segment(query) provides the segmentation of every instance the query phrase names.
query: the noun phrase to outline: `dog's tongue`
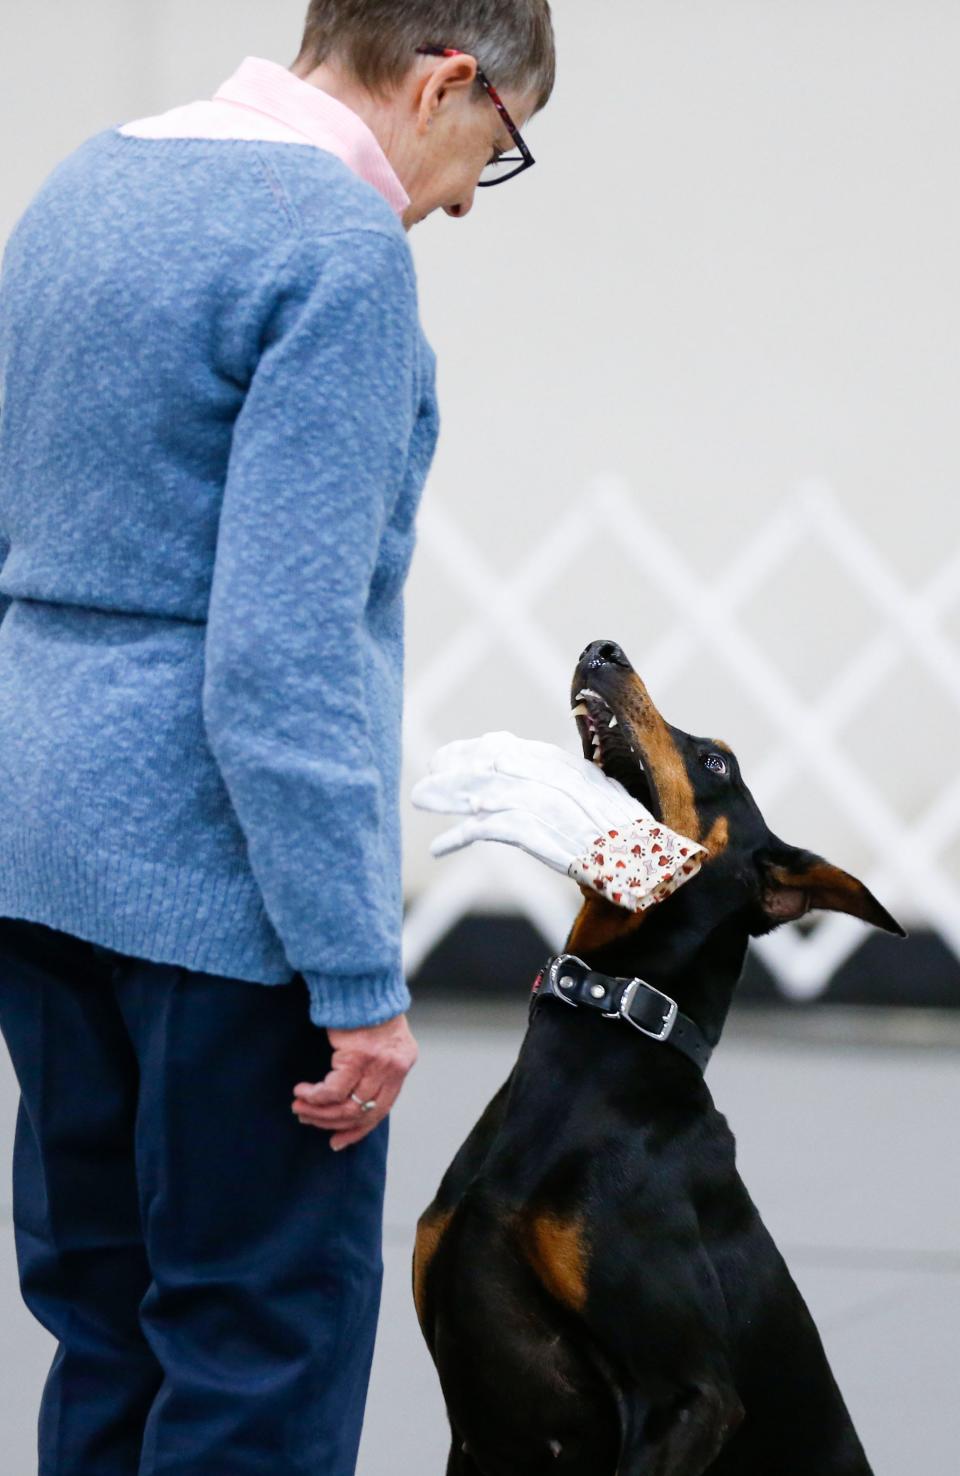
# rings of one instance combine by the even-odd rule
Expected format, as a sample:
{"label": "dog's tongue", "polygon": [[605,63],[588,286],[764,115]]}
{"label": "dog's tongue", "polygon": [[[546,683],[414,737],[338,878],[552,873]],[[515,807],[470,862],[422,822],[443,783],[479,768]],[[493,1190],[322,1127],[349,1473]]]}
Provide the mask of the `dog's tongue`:
{"label": "dog's tongue", "polygon": [[662,901],[697,874],[707,853],[702,845],[668,828],[643,807],[637,804],[638,816],[626,826],[610,830],[596,837],[587,853],[572,863],[569,874],[614,904],[632,911],[642,911]]}

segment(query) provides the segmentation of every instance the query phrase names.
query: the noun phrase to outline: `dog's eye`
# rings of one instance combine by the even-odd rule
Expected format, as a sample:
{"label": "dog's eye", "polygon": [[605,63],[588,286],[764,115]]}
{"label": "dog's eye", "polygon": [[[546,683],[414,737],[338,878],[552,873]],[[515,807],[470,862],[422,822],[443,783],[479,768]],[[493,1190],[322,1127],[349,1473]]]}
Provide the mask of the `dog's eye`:
{"label": "dog's eye", "polygon": [[712,772],[719,775],[725,775],[728,771],[728,765],[725,759],[719,753],[708,753],[703,758],[704,766]]}

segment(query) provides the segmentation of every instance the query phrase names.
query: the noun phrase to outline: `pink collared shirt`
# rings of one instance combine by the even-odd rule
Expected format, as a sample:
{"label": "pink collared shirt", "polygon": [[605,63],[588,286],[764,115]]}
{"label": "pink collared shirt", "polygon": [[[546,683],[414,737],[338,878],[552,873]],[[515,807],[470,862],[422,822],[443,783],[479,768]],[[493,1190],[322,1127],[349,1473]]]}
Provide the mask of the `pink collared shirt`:
{"label": "pink collared shirt", "polygon": [[222,83],[212,98],[179,106],[163,113],[131,121],[118,128],[121,133],[144,137],[240,138],[276,142],[310,143],[335,155],[381,194],[401,217],[411,201],[371,129],[353,110],[276,62],[247,55],[232,76]]}

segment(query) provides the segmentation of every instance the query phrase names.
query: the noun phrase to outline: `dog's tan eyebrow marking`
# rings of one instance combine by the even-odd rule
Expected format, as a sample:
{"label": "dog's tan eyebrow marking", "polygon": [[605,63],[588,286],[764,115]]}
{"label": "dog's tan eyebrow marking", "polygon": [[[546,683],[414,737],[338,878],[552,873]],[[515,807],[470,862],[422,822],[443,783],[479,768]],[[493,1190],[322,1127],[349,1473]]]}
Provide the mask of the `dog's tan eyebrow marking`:
{"label": "dog's tan eyebrow marking", "polygon": [[586,1301],[586,1256],[582,1220],[565,1220],[551,1213],[539,1213],[526,1220],[521,1238],[521,1243],[531,1266],[546,1289],[561,1303],[575,1310],[581,1310]]}
{"label": "dog's tan eyebrow marking", "polygon": [[729,844],[729,821],[727,816],[721,814],[714,823],[709,833],[702,843],[710,854],[714,856],[725,850]]}
{"label": "dog's tan eyebrow marking", "polygon": [[453,1210],[422,1216],[418,1224],[415,1241],[413,1268],[414,1298],[418,1319],[422,1325],[424,1321],[426,1301],[426,1282],[428,1271],[452,1217]]}

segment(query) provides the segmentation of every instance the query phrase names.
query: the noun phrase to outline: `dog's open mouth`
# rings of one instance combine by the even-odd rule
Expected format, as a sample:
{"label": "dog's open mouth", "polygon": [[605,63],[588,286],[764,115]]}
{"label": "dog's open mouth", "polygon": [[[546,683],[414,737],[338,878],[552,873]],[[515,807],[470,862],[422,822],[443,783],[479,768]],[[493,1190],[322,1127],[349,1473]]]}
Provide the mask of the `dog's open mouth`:
{"label": "dog's open mouth", "polygon": [[655,799],[641,753],[633,742],[630,727],[608,700],[591,687],[583,687],[577,693],[572,713],[575,718],[585,757],[598,765],[608,776],[617,780],[650,811],[657,815]]}

